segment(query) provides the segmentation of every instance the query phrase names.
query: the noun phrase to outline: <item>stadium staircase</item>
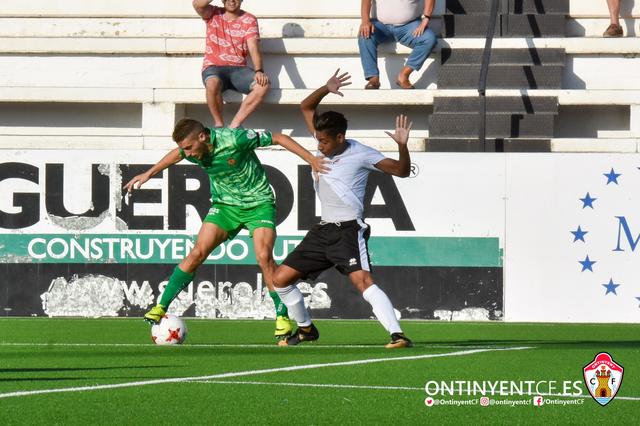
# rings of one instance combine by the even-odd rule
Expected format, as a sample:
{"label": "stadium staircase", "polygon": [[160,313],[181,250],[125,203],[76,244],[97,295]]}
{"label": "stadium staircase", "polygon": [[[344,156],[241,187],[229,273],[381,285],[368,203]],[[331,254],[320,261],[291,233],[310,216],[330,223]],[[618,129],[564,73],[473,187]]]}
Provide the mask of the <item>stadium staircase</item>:
{"label": "stadium staircase", "polygon": [[[558,96],[540,96],[532,97],[528,93],[517,96],[493,96],[487,98],[486,114],[486,144],[482,144],[478,136],[480,119],[478,115],[480,98],[476,96],[434,96],[434,111],[430,118],[430,137],[426,146],[428,151],[549,151],[554,132],[554,122],[558,114]],[[565,50],[561,48],[537,48],[532,43],[529,47],[496,49],[491,52],[487,84],[487,89],[532,90],[541,89],[556,90],[561,88],[565,57]],[[499,4],[494,34],[496,38],[525,38],[564,37],[566,16],[569,12],[569,0],[497,0]],[[447,0],[443,33],[444,38],[468,38],[485,37],[490,19],[490,0]],[[483,57],[483,49],[459,49],[443,48],[441,52],[441,66],[438,81],[439,89],[473,89],[478,87],[481,65]]]}

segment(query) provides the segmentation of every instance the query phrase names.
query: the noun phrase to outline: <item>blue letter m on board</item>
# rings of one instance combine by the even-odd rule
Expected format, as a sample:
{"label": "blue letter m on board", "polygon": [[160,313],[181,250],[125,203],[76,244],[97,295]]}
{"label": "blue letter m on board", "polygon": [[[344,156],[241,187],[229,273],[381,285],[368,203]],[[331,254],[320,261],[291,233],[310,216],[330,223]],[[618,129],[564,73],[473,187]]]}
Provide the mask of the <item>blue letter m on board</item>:
{"label": "blue letter m on board", "polygon": [[624,216],[616,216],[619,222],[617,243],[617,247],[612,251],[625,251],[620,246],[621,235],[621,231],[624,231],[624,235],[625,235],[630,247],[633,252],[640,241],[640,233],[634,241],[632,234],[626,219]]}

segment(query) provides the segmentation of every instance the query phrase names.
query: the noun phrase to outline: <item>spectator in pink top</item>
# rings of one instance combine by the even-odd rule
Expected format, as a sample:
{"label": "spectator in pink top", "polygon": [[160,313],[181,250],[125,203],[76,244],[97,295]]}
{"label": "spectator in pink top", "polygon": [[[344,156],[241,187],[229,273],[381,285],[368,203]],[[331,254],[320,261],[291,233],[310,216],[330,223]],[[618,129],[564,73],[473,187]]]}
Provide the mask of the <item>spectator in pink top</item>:
{"label": "spectator in pink top", "polygon": [[[256,17],[240,9],[242,0],[222,0],[223,7],[211,6],[212,0],[193,0],[193,7],[206,22],[206,47],[202,71],[202,80],[205,87],[207,104],[216,127],[224,127],[223,110],[223,92],[230,89],[247,95],[229,126],[233,128],[241,126],[243,122],[260,104],[270,87],[269,80],[262,67],[262,58],[259,47],[259,29]],[[249,68],[247,60],[249,54],[255,69]]]}

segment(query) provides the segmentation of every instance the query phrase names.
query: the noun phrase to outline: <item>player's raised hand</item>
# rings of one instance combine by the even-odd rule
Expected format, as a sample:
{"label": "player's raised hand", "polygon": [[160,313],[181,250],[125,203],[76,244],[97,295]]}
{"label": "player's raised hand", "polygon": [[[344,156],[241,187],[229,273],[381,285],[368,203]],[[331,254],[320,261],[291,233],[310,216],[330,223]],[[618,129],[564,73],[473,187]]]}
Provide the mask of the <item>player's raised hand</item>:
{"label": "player's raised hand", "polygon": [[352,84],[350,80],[351,76],[346,72],[339,74],[340,70],[339,67],[332,77],[327,81],[326,86],[329,92],[336,94],[340,96],[345,96],[338,90],[342,87]]}
{"label": "player's raised hand", "polygon": [[148,181],[150,177],[147,173],[143,173],[138,175],[133,178],[125,185],[124,185],[123,189],[126,189],[128,194],[129,194],[135,189],[137,189],[141,187],[144,183]]}
{"label": "player's raised hand", "polygon": [[410,130],[412,126],[412,122],[409,122],[408,118],[405,114],[401,114],[396,117],[396,128],[393,134],[387,131],[384,132],[391,137],[394,141],[400,145],[406,145],[408,142]]}

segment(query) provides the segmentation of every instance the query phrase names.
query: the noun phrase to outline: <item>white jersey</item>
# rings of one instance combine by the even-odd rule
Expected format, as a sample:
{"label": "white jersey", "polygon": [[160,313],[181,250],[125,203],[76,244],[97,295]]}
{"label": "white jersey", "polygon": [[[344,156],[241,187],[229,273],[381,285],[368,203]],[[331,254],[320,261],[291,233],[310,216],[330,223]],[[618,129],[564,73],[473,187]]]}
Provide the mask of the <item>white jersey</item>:
{"label": "white jersey", "polygon": [[374,166],[386,157],[377,150],[352,139],[348,139],[344,142],[349,146],[341,153],[327,158],[327,166],[332,169],[326,173],[320,174],[319,180],[313,183],[321,203],[321,220],[328,222],[342,222],[363,218],[364,204],[364,198],[368,176],[371,171],[380,171]]}

